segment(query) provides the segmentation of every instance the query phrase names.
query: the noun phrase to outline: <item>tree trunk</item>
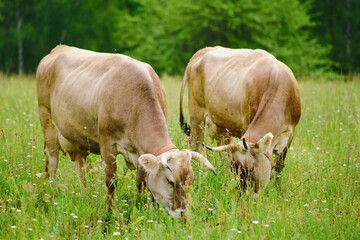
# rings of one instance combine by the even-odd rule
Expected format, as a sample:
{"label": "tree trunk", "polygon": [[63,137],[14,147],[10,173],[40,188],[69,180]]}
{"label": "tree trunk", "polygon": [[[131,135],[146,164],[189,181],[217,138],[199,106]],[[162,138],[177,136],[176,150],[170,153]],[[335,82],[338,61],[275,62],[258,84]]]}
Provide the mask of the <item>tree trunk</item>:
{"label": "tree trunk", "polygon": [[17,24],[18,42],[18,74],[21,75],[23,74],[23,52],[22,35],[21,29],[22,25],[22,20],[20,14],[20,12],[18,6],[16,8],[16,20]]}
{"label": "tree trunk", "polygon": [[346,22],[346,27],[344,36],[345,40],[345,46],[347,58],[348,68],[350,69],[346,69],[350,72],[351,71],[350,67],[351,69],[351,11],[350,6],[351,8],[350,0],[346,0],[346,13],[347,11],[346,17],[347,15]]}

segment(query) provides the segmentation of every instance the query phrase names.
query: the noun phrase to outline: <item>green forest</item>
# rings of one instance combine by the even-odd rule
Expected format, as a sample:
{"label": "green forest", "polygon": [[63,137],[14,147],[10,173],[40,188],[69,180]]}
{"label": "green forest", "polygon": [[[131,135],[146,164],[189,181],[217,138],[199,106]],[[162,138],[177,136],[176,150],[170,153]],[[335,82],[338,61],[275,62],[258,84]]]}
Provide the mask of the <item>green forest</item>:
{"label": "green forest", "polygon": [[115,1],[103,0],[0,0],[0,72],[8,74],[16,73],[33,74],[40,60],[54,47],[59,44],[65,44],[95,51],[125,54],[137,59],[151,64],[158,74],[182,74],[190,57],[200,48],[218,45],[234,48],[257,48],[266,50],[288,65],[297,76],[307,76],[316,74],[335,73],[349,75],[359,72],[360,60],[360,19],[357,15],[360,11],[360,1],[350,0],[230,0],[119,0]]}

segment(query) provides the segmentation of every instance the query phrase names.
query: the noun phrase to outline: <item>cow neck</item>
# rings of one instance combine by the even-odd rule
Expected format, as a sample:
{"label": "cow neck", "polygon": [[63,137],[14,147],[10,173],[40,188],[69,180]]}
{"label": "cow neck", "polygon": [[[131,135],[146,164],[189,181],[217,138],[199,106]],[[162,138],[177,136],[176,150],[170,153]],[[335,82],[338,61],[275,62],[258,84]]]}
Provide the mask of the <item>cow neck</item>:
{"label": "cow neck", "polygon": [[[264,154],[269,160],[271,164],[272,168],[275,167],[275,164],[270,153],[269,152],[265,152]],[[246,142],[249,142],[254,144],[258,143],[256,142],[258,141],[245,135],[242,138],[241,136],[241,140],[245,139]]]}
{"label": "cow neck", "polygon": [[146,105],[138,107],[141,114],[141,118],[137,120],[138,124],[134,127],[136,130],[136,142],[139,148],[141,149],[140,154],[149,153],[154,155],[162,148],[167,145],[172,144],[172,142],[169,135],[165,117],[158,103],[151,104],[151,102]]}

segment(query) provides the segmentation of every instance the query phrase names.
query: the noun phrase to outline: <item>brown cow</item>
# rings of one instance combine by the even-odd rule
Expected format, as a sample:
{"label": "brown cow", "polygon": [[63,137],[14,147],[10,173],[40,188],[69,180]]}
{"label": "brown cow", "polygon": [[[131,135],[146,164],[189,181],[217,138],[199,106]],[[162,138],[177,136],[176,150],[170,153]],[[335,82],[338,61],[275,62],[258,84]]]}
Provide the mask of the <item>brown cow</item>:
{"label": "brown cow", "polygon": [[[191,139],[192,147],[199,151],[204,137],[203,131],[205,123],[211,131],[210,136],[220,142],[221,138],[227,135],[238,137],[242,140],[237,144],[231,144],[210,149],[216,151],[222,151],[229,150],[232,154],[232,169],[236,175],[241,174],[241,179],[243,190],[247,187],[246,179],[252,180],[255,185],[255,194],[260,187],[265,188],[270,178],[272,165],[279,172],[283,169],[285,156],[293,138],[295,129],[301,115],[301,106],[298,85],[292,71],[284,64],[264,50],[236,49],[231,49],[220,47],[207,47],[196,52],[189,62],[186,69],[180,96],[180,123],[185,132],[189,134],[191,128]],[[183,94],[186,83],[190,84],[188,90],[189,103],[190,129],[184,120],[182,105]],[[271,156],[272,152],[276,156],[274,163]]]}
{"label": "brown cow", "polygon": [[51,178],[55,178],[58,162],[58,153],[60,149],[65,153],[69,153],[76,166],[79,178],[86,183],[85,174],[86,158],[89,153],[100,154],[105,165],[106,181],[108,189],[108,204],[114,205],[113,196],[115,187],[116,157],[119,153],[123,155],[128,168],[137,170],[137,190],[142,191],[145,185],[145,169],[148,173],[147,180],[148,187],[153,195],[166,209],[173,216],[178,216],[184,211],[186,203],[186,193],[182,185],[188,184],[193,177],[193,173],[190,160],[195,159],[202,162],[215,173],[214,169],[208,160],[198,153],[187,150],[179,150],[173,145],[168,133],[166,122],[166,113],[167,109],[165,93],[158,77],[150,65],[120,54],[97,53],[63,45],[59,45],[40,61],[37,71],[36,78],[40,120],[45,140],[46,171]]}

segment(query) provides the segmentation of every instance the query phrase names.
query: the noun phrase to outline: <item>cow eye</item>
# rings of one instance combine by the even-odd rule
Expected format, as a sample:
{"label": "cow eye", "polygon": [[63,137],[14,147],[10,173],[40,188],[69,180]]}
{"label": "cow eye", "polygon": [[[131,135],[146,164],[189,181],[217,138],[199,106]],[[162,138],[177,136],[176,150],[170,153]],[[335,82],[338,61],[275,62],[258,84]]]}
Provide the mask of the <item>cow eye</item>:
{"label": "cow eye", "polygon": [[167,178],[167,182],[173,187],[174,187],[175,183],[172,181],[168,179]]}

